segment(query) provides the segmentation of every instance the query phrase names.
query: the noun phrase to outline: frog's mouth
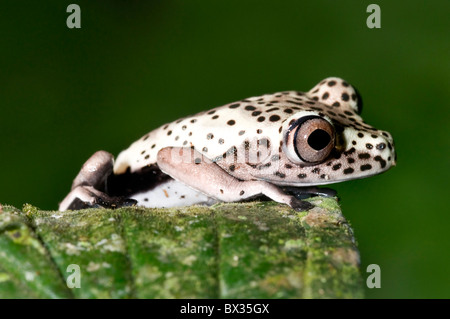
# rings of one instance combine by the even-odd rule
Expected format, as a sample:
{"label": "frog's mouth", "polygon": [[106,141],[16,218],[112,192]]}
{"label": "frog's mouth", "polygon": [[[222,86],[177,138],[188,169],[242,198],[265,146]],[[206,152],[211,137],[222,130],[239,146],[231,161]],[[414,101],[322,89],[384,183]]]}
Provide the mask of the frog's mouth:
{"label": "frog's mouth", "polygon": [[350,176],[347,178],[340,179],[334,180],[317,180],[309,182],[287,181],[276,181],[264,178],[256,178],[259,180],[264,181],[281,186],[302,187],[319,186],[339,183],[352,180],[363,179],[381,174],[382,173],[389,169],[392,166],[387,166],[386,169],[381,170],[373,173],[374,174],[369,174],[358,176]]}

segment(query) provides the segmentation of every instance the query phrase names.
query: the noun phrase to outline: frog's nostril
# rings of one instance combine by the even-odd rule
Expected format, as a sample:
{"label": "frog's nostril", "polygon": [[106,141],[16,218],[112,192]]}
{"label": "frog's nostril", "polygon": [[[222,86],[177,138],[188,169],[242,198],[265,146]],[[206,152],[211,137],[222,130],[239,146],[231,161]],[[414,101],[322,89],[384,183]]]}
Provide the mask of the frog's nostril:
{"label": "frog's nostril", "polygon": [[384,150],[386,147],[386,143],[380,143],[376,145],[376,148],[379,150]]}

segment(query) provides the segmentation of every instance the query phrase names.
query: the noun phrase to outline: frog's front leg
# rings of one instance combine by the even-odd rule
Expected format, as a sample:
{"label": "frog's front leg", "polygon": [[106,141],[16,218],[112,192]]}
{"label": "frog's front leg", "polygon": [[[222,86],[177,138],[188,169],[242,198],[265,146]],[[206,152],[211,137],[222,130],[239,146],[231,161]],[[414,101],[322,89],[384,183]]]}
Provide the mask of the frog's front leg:
{"label": "frog's front leg", "polygon": [[262,195],[266,196],[277,202],[284,203],[299,211],[311,209],[314,206],[308,202],[300,200],[283,192],[280,188],[270,183],[263,181],[242,181],[230,175],[215,163],[192,148],[166,147],[159,151],[157,157],[157,163],[159,167],[163,172],[193,188],[209,196],[214,197],[221,201],[228,202],[239,201]]}
{"label": "frog's front leg", "polygon": [[98,151],[87,160],[74,181],[70,192],[59,205],[59,211],[82,209],[92,207],[96,207],[115,208],[123,206],[129,206],[135,204],[135,200],[129,199],[122,197],[111,197],[105,193],[107,178],[112,174],[113,166],[113,157],[110,153],[103,151]]}

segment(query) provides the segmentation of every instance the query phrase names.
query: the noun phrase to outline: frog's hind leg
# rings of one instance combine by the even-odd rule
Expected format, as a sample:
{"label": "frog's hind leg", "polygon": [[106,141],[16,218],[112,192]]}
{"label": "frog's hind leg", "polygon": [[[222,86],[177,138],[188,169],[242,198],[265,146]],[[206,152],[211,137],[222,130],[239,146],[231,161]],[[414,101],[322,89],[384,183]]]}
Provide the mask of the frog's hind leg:
{"label": "frog's hind leg", "polygon": [[98,151],[87,160],[73,182],[71,191],[59,205],[59,211],[82,209],[90,207],[99,207],[114,208],[133,205],[136,201],[122,197],[111,197],[105,193],[107,179],[111,175],[113,167],[113,157],[110,153],[103,151]]}
{"label": "frog's hind leg", "polygon": [[80,186],[91,186],[99,190],[104,190],[106,180],[113,170],[113,163],[114,159],[113,155],[105,151],[97,151],[84,163],[80,171],[74,180],[71,189],[73,190]]}
{"label": "frog's hind leg", "polygon": [[274,185],[264,181],[242,181],[230,175],[215,163],[210,160],[194,149],[188,148],[167,147],[160,150],[157,156],[157,163],[159,167],[163,172],[193,188],[207,195],[215,198],[221,201],[229,202],[240,201],[259,196],[264,195],[275,201],[286,204],[297,210],[308,210],[314,206],[308,202],[299,200],[294,196],[284,193],[281,189]]}

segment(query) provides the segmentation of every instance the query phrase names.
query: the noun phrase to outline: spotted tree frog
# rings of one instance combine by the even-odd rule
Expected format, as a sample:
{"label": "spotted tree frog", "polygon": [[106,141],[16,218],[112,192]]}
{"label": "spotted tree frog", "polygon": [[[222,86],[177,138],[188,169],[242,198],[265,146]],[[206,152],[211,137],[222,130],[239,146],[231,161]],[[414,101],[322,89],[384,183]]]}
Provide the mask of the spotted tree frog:
{"label": "spotted tree frog", "polygon": [[180,119],[162,126],[145,135],[119,154],[116,160],[108,152],[98,151],[85,163],[73,183],[71,191],[60,204],[59,210],[78,209],[95,206],[117,207],[135,204],[148,207],[172,207],[196,204],[212,204],[219,201],[228,202],[244,201],[263,195],[275,201],[286,204],[297,210],[308,210],[312,205],[301,199],[304,194],[334,194],[329,191],[321,191],[317,186],[367,177],[384,172],[395,164],[396,156],[392,136],[365,123],[360,116],[362,101],[356,89],[343,79],[331,77],[323,80],[307,92],[287,91],[248,98]]}

